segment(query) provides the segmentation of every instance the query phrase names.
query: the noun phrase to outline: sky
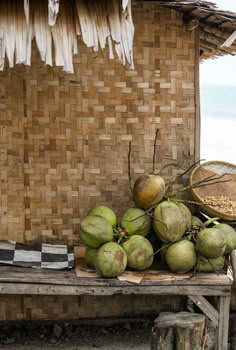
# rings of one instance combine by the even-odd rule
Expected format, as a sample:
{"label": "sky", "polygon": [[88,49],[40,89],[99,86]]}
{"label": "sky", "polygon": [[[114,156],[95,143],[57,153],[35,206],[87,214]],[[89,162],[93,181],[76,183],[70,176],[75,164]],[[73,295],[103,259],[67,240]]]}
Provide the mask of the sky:
{"label": "sky", "polygon": [[[234,96],[236,89],[229,89],[224,86],[236,86],[236,56],[227,55],[216,59],[210,59],[200,64],[200,82],[202,87],[201,92],[201,105],[207,107],[208,111],[202,108],[201,109],[201,144],[200,148],[201,152],[200,158],[208,160],[221,160],[230,162],[236,164],[236,144],[235,140],[236,120],[236,114],[234,109],[235,103],[232,102],[236,100],[236,96]],[[221,9],[231,11],[236,13],[236,0],[211,0]],[[211,104],[203,92],[203,85],[207,88],[208,93],[211,93],[213,97],[216,90],[211,86],[217,86],[218,92],[222,90],[222,96],[218,94],[215,101]],[[221,105],[222,117],[216,116],[215,112]],[[225,93],[230,93],[231,102],[227,102],[228,101],[224,94]],[[230,112],[231,117],[229,119],[224,111],[226,112]]]}
{"label": "sky", "polygon": [[[222,57],[215,59],[210,59],[206,61],[200,65],[200,80],[201,84],[208,85],[236,85],[236,56],[227,55],[227,56]],[[236,13],[236,0],[212,0],[220,9],[225,10],[231,11]]]}

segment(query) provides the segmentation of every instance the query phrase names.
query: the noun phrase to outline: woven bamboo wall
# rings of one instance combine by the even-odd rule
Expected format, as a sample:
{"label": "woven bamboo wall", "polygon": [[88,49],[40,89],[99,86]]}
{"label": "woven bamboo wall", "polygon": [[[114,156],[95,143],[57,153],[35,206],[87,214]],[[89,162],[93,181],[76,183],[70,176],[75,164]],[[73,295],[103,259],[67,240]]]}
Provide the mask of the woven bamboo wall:
{"label": "woven bamboo wall", "polygon": [[81,297],[61,296],[26,296],[22,297],[16,296],[1,296],[0,303],[0,321],[9,320],[54,320],[59,319],[64,320],[68,319],[99,318],[124,317],[137,317],[155,315],[162,311],[171,311],[176,312],[184,308],[183,299],[179,296],[166,297],[153,295],[151,298],[146,296],[132,296],[132,297],[116,295],[111,297],[79,296]]}
{"label": "woven bamboo wall", "polygon": [[24,207],[24,182],[23,165],[24,143],[24,121],[23,110],[24,106],[22,84],[22,72],[18,69],[6,71],[0,74],[0,239],[15,239],[23,237],[25,216]]}
{"label": "woven bamboo wall", "polygon": [[[133,13],[135,28],[134,58],[135,70],[126,70],[120,62],[109,60],[107,52],[95,53],[80,43],[80,53],[74,58],[75,74],[65,74],[58,68],[45,67],[40,61],[37,51],[33,50],[31,67],[18,67],[0,73],[0,125],[1,137],[0,142],[1,156],[0,160],[1,174],[0,197],[0,239],[13,239],[19,241],[45,241],[51,243],[78,243],[77,233],[81,217],[95,204],[103,204],[111,206],[119,216],[132,202],[129,190],[127,159],[129,141],[132,140],[131,168],[133,180],[146,171],[152,168],[153,147],[156,129],[159,129],[157,144],[157,167],[168,163],[177,162],[186,169],[194,160],[197,141],[195,137],[195,111],[194,68],[196,63],[195,38],[194,32],[187,32],[184,28],[181,15],[168,9],[161,9],[153,3],[133,2]],[[72,298],[45,298],[38,305],[34,304],[34,298],[26,297],[23,304],[18,300],[17,312],[7,313],[8,298],[1,299],[1,318],[61,318],[72,318],[77,311],[71,308]],[[82,297],[83,304],[78,311],[84,316],[87,311],[86,297]],[[120,315],[122,308],[120,303],[120,310],[113,311],[108,307],[113,316]],[[175,170],[168,168],[167,178],[171,177]],[[51,302],[53,307],[49,308]]]}
{"label": "woven bamboo wall", "polygon": [[138,2],[134,6],[133,12],[136,31],[134,52],[135,70],[126,70],[122,64],[109,60],[107,53],[95,53],[80,44],[80,53],[75,59],[75,74],[64,74],[60,69],[44,66],[40,61],[37,51],[33,51],[33,62],[30,68],[20,67],[1,73],[0,85],[1,147],[1,200],[0,239],[8,238],[20,241],[76,242],[80,219],[92,205],[99,204],[111,205],[119,216],[123,209],[132,204],[129,189],[127,164],[128,142],[132,140],[131,168],[133,180],[140,174],[152,168],[153,143],[156,129],[159,129],[157,157],[157,166],[176,161],[183,166],[187,166],[194,160],[195,144],[194,134],[195,118],[194,81],[195,49],[194,34],[184,29],[180,13],[166,9],[160,10],[155,4]]}

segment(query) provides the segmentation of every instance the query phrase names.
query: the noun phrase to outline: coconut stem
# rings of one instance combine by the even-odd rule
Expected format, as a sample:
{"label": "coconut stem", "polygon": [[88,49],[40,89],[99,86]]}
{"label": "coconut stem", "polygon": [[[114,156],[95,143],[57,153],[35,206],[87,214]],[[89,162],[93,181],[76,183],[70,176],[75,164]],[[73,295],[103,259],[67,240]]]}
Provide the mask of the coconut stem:
{"label": "coconut stem", "polygon": [[206,228],[207,227],[213,223],[215,224],[219,224],[217,221],[217,223],[215,222],[221,218],[217,217],[213,217],[215,218],[210,218],[206,221],[203,223],[203,227]]}
{"label": "coconut stem", "polygon": [[185,199],[176,198],[172,199],[171,197],[171,201],[174,202],[178,202],[191,204],[202,205],[202,203],[198,202]]}
{"label": "coconut stem", "polygon": [[160,176],[164,169],[166,169],[168,167],[172,166],[173,167],[179,168],[183,170],[184,170],[181,166],[175,163],[169,163],[165,165],[164,165],[160,170],[158,173]]}
{"label": "coconut stem", "polygon": [[164,249],[167,248],[177,242],[179,242],[177,241],[175,242],[171,242],[168,244],[162,247],[153,253],[153,256],[157,254]]}
{"label": "coconut stem", "polygon": [[214,267],[211,261],[209,260],[211,259],[207,259],[212,268],[217,275],[218,277],[219,275],[219,274],[215,268]]}
{"label": "coconut stem", "polygon": [[131,164],[130,160],[131,150],[131,140],[129,143],[128,159],[128,171],[129,183],[129,187],[132,194],[133,191],[132,185],[131,172]]}
{"label": "coconut stem", "polygon": [[153,158],[153,167],[152,171],[153,169],[153,175],[155,171],[156,158],[156,154],[157,144],[156,146],[157,141],[157,137],[158,135],[159,129],[157,129],[155,135],[154,143]]}
{"label": "coconut stem", "polygon": [[[202,160],[199,160],[190,165],[189,168],[188,168],[182,173],[178,175],[169,181],[166,186],[166,192],[167,194],[169,190],[174,183],[178,181],[178,179],[179,179],[189,172],[190,170],[196,166],[199,162],[204,161],[204,159],[200,159]],[[176,165],[176,166],[181,168],[180,166]],[[162,171],[164,168],[161,169],[161,170]],[[168,166],[167,164],[166,166]]]}
{"label": "coconut stem", "polygon": [[186,186],[173,193],[168,196],[169,198],[171,197],[175,197],[178,193],[189,190],[193,188],[198,188],[203,187],[220,183],[223,183],[231,181],[232,180],[227,180],[215,181],[213,180],[217,180],[221,178],[225,175],[228,175],[226,174],[221,175],[221,176],[206,180],[202,180],[191,185]]}

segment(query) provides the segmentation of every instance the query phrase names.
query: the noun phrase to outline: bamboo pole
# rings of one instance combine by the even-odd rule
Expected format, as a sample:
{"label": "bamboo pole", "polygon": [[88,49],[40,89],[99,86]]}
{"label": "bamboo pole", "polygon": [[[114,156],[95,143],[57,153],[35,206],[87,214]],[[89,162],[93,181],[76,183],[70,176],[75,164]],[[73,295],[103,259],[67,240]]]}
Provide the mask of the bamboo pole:
{"label": "bamboo pole", "polygon": [[201,119],[200,98],[200,80],[199,82],[200,76],[200,71],[199,67],[200,63],[199,57],[200,53],[200,47],[199,29],[197,29],[194,34],[195,34],[195,56],[194,75],[195,101],[195,129],[194,156],[194,160],[195,162],[199,161],[200,157],[200,145],[201,123]]}

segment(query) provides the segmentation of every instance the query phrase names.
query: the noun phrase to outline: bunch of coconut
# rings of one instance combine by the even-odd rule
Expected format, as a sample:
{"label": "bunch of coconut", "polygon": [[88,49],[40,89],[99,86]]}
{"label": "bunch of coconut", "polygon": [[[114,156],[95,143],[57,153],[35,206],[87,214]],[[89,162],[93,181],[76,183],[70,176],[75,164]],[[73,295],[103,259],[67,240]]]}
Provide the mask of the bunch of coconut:
{"label": "bunch of coconut", "polygon": [[190,232],[192,225],[192,215],[188,207],[184,204],[180,202],[172,200],[164,200],[156,206],[153,213],[153,227],[156,234],[163,243],[161,255],[163,259],[171,271],[178,273],[185,273],[191,271],[196,266],[197,260],[197,252],[193,241],[188,237],[191,237]]}
{"label": "bunch of coconut", "polygon": [[114,241],[114,236],[113,231],[116,226],[117,220],[116,215],[112,209],[106,206],[95,206],[89,210],[86,216],[81,220],[79,237],[81,242],[86,246],[85,255],[85,260],[88,266],[96,269],[99,274],[105,277],[115,277],[123,273],[127,265],[127,257],[122,247]]}
{"label": "bunch of coconut", "polygon": [[145,237],[149,233],[151,226],[151,218],[145,211],[138,208],[130,208],[125,211],[121,220],[121,225],[117,225],[117,221],[115,213],[111,208],[104,206],[97,206],[89,210],[85,217],[81,220],[80,231],[80,239],[86,247],[85,256],[85,260],[88,266],[95,268],[99,275],[106,277],[116,277],[123,273],[127,267],[137,270],[143,270],[151,266],[153,259],[153,249],[151,244]]}
{"label": "bunch of coconut", "polygon": [[[217,223],[213,219],[204,223],[198,218],[193,216],[187,205],[175,198],[166,198],[166,187],[164,179],[160,175],[149,174],[138,177],[133,188],[133,199],[136,207],[125,209],[119,224],[113,210],[105,206],[97,206],[89,210],[86,216],[82,219],[80,229],[80,239],[86,246],[85,259],[88,265],[96,269],[99,274],[104,277],[117,277],[128,268],[136,270],[144,270],[151,267],[156,250],[160,250],[162,260],[166,263],[170,270],[177,273],[184,273],[194,270],[202,272],[212,272],[223,268],[225,263],[224,255],[229,253],[236,248],[236,232],[230,225]],[[154,233],[156,240],[152,239]]]}
{"label": "bunch of coconut", "polygon": [[151,216],[144,210],[139,208],[130,208],[125,211],[122,216],[120,225],[124,236],[120,239],[122,246],[126,253],[127,257],[127,267],[134,270],[144,270],[148,268],[152,265],[153,261],[154,253],[153,247],[149,240],[146,237],[150,234],[152,227],[152,223]]}
{"label": "bunch of coconut", "polygon": [[133,199],[138,208],[145,209],[147,213],[152,213],[152,226],[157,237],[162,242],[161,253],[162,260],[166,263],[171,271],[178,273],[185,273],[195,269],[202,272],[212,272],[223,268],[225,263],[224,255],[229,254],[232,249],[236,249],[236,232],[229,224],[218,224],[211,227],[206,227],[215,220],[204,223],[198,218],[194,216],[186,205],[175,198],[170,199],[166,198],[165,182],[161,176],[152,174],[153,175],[142,175],[136,181],[133,188]]}
{"label": "bunch of coconut", "polygon": [[201,272],[211,272],[215,271],[219,269],[223,269],[225,264],[225,255],[227,255],[234,249],[236,249],[236,232],[232,226],[228,224],[224,223],[220,223],[212,218],[214,225],[209,227],[208,226],[204,228],[197,233],[196,240],[196,246],[198,253],[198,259],[196,269]]}
{"label": "bunch of coconut", "polygon": [[159,240],[164,243],[161,249],[166,254],[161,254],[168,266],[172,271],[181,273],[189,271],[196,265],[197,259],[197,254],[194,245],[191,241],[182,239],[184,235],[192,226],[192,215],[189,209],[183,204],[172,200],[168,200],[164,198],[166,190],[165,181],[160,175],[151,174],[147,174],[139,177],[136,181],[133,188],[133,198],[135,203],[140,209],[144,209],[150,213],[152,213],[152,226],[155,233]]}

